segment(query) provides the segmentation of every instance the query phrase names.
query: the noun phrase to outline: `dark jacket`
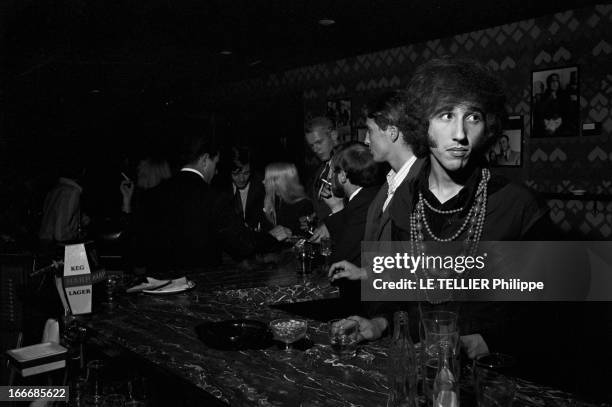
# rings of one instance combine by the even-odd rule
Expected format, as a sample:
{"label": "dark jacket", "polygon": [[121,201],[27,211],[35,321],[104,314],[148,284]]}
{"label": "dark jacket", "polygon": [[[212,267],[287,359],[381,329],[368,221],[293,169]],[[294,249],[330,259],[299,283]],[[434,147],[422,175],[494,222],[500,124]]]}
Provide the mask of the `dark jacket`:
{"label": "dark jacket", "polygon": [[[265,216],[263,211],[265,192],[265,190],[260,178],[253,176],[250,181],[249,186],[246,203],[244,210],[244,222],[250,229],[257,229],[259,223],[263,227],[264,220]],[[225,200],[226,204],[232,208],[237,216],[242,214],[238,213],[235,201],[235,194],[234,185],[232,184],[221,191],[222,195],[221,199]]]}
{"label": "dark jacket", "polygon": [[363,188],[356,196],[345,205],[344,209],[326,218],[325,223],[330,233],[333,246],[332,254],[330,258],[330,262],[336,262],[342,260],[346,260],[357,265],[361,265],[361,242],[364,235],[366,224],[366,218],[369,206],[377,194],[379,187],[375,186],[373,187]]}
{"label": "dark jacket", "polygon": [[408,218],[412,208],[412,202],[409,198],[411,180],[415,178],[420,172],[425,159],[417,159],[412,166],[403,182],[398,186],[390,203],[384,211],[381,210],[387,197],[388,183],[385,182],[372,202],[367,214],[367,221],[363,241],[391,241],[392,237],[391,220],[390,213],[398,213]]}
{"label": "dark jacket", "polygon": [[329,166],[326,165],[330,161],[321,163],[308,183],[307,190],[308,197],[311,199],[313,207],[318,219],[322,220],[326,218],[331,212],[331,211],[325,202],[319,198],[318,194],[321,186],[321,177],[325,175],[329,170]]}
{"label": "dark jacket", "polygon": [[273,245],[276,240],[269,235],[255,233],[246,228],[242,221],[218,194],[214,192],[199,175],[191,172],[181,171],[162,186],[160,210],[156,219],[151,219],[153,226],[155,239],[149,248],[149,258],[153,260],[152,265],[165,268],[185,268],[220,264],[223,249],[237,260],[251,256],[257,251],[262,250]]}

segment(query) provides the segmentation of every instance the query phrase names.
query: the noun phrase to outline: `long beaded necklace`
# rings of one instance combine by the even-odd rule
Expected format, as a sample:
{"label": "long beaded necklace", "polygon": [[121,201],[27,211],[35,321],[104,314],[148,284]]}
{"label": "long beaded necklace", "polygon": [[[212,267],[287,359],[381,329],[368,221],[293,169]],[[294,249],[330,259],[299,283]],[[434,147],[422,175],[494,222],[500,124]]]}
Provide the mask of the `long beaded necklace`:
{"label": "long beaded necklace", "polygon": [[[428,202],[419,190],[418,199],[414,212],[410,216],[410,229],[411,247],[413,256],[425,253],[425,246],[424,242],[425,238],[424,232],[433,240],[437,242],[450,242],[454,241],[467,229],[466,237],[463,243],[463,254],[468,255],[474,255],[477,250],[484,226],[486,211],[487,200],[488,196],[487,191],[488,182],[490,178],[490,172],[487,168],[483,168],[480,182],[476,190],[474,201],[465,218],[461,226],[450,236],[445,238],[438,236],[432,231],[427,218],[425,208],[426,207],[431,211],[438,215],[452,215],[465,209],[461,208],[450,210],[441,210],[436,208]],[[425,269],[424,271],[428,278],[428,273]]]}

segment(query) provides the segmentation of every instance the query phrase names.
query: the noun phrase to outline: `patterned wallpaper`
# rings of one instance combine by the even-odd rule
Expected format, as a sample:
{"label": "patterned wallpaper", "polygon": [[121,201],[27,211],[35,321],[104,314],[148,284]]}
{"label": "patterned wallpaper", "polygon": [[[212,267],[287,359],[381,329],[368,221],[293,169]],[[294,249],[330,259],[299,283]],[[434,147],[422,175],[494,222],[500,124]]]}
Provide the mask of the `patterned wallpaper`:
{"label": "patterned wallpaper", "polygon": [[[318,114],[324,112],[326,99],[349,98],[353,101],[353,115],[358,114],[359,108],[369,95],[389,89],[403,86],[416,66],[436,56],[449,55],[474,58],[486,64],[498,73],[506,82],[509,114],[524,116],[525,139],[523,149],[524,165],[519,168],[504,168],[499,170],[510,178],[522,182],[539,191],[562,193],[575,189],[583,189],[592,194],[612,195],[612,19],[612,6],[602,4],[471,32],[321,64],[303,67],[257,79],[235,83],[220,90],[218,96],[233,97],[237,95],[271,94],[290,90],[303,92],[306,113]],[[578,64],[579,75],[581,118],[584,123],[600,122],[602,129],[602,135],[530,139],[530,113],[531,71]],[[567,231],[571,229],[591,238],[612,238],[612,203],[602,197],[602,201],[578,201],[556,200],[550,201],[552,218]]]}

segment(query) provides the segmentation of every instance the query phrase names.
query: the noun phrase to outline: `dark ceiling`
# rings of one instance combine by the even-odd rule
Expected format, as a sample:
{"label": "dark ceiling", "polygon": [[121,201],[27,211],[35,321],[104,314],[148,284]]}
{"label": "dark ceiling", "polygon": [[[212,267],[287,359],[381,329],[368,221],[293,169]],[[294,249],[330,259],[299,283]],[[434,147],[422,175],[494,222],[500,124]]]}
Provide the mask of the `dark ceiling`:
{"label": "dark ceiling", "polygon": [[[105,65],[128,66],[156,73],[160,80],[188,77],[205,87],[222,81],[237,80],[303,65],[326,61],[434,38],[438,38],[587,5],[596,1],[560,0],[505,1],[477,0],[462,2],[454,0],[406,1],[362,0],[89,0],[5,0],[0,9],[5,44],[8,55],[6,68],[10,78],[21,77],[51,64],[69,64],[83,67]],[[323,18],[335,19],[336,23],[326,27],[317,22]],[[232,50],[232,55],[220,55],[221,50]]]}

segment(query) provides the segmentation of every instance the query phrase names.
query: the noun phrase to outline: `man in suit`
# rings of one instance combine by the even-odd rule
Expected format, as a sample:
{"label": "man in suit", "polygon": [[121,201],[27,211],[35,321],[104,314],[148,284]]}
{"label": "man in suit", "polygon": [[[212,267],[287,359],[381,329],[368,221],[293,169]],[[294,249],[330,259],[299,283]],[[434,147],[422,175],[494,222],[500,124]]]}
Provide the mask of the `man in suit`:
{"label": "man in suit", "polygon": [[[363,241],[391,241],[391,219],[389,215],[391,207],[407,204],[404,200],[394,201],[394,196],[399,194],[404,195],[403,190],[409,187],[408,180],[413,179],[419,173],[423,160],[416,157],[423,157],[427,151],[427,146],[414,140],[411,132],[406,131],[406,102],[401,91],[396,91],[385,96],[374,104],[366,121],[367,130],[365,142],[371,151],[374,161],[388,163],[391,169],[387,175],[387,179],[370,205],[368,210]],[[332,281],[341,278],[358,279],[365,278],[366,270],[345,259],[331,265],[329,273]],[[401,212],[403,208],[394,208],[394,212]],[[406,208],[406,218],[410,213],[410,208]]]}
{"label": "man in suit", "polygon": [[[334,262],[342,260],[346,260],[356,265],[361,265],[361,241],[365,231],[368,208],[375,197],[380,187],[378,174],[379,166],[374,160],[368,148],[365,144],[357,142],[349,142],[342,146],[334,155],[332,162],[332,189],[333,197],[324,201],[330,205],[332,212],[325,220],[325,224],[330,234],[333,248],[330,260]],[[341,297],[352,312],[356,311],[360,301],[360,286],[358,281],[350,281],[342,279],[335,283],[339,285]]]}
{"label": "man in suit", "polygon": [[209,185],[216,172],[219,155],[218,148],[211,139],[204,136],[194,128],[188,128],[183,131],[179,157],[183,165],[180,171],[163,185],[160,211],[157,219],[153,219],[156,231],[149,252],[152,261],[149,264],[164,268],[187,268],[220,264],[222,249],[238,261],[251,256],[258,251],[263,251],[272,246],[276,240],[282,240],[291,234],[283,228],[276,228],[268,233],[260,233],[254,232],[245,227],[243,222]]}
{"label": "man in suit", "polygon": [[496,164],[501,165],[520,165],[520,152],[512,150],[510,146],[509,138],[506,134],[502,134],[499,139],[500,153],[496,158]]}
{"label": "man in suit", "polygon": [[232,150],[232,165],[231,169],[232,189],[232,205],[236,214],[243,219],[246,226],[254,230],[259,230],[263,222],[263,211],[265,192],[261,179],[254,175],[251,168],[251,155],[249,150],[244,147],[234,147]]}
{"label": "man in suit", "polygon": [[[349,142],[341,147],[332,159],[332,192],[335,199],[326,200],[331,206],[332,213],[325,219],[325,223],[330,233],[333,245],[331,260],[333,262],[345,259],[356,264],[360,264],[361,250],[361,241],[364,234],[366,223],[366,217],[370,204],[376,195],[380,187],[378,180],[378,164],[374,161],[371,153],[366,145],[358,142]],[[339,199],[339,205],[331,203]]]}
{"label": "man in suit", "polygon": [[323,199],[330,196],[331,192],[328,186],[321,180],[329,178],[330,172],[330,161],[333,154],[333,149],[337,145],[338,135],[333,122],[328,117],[315,117],[307,122],[305,126],[305,140],[309,147],[321,162],[321,163],[311,178],[308,187],[308,194],[313,203],[316,215],[320,221],[330,214],[330,209]]}

